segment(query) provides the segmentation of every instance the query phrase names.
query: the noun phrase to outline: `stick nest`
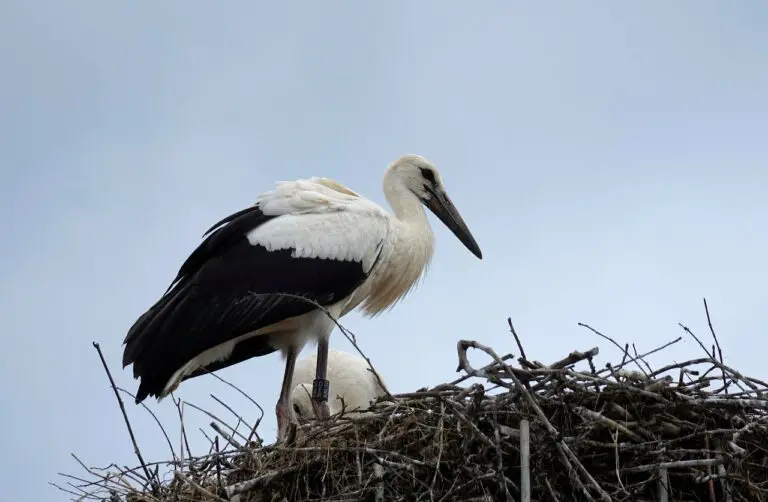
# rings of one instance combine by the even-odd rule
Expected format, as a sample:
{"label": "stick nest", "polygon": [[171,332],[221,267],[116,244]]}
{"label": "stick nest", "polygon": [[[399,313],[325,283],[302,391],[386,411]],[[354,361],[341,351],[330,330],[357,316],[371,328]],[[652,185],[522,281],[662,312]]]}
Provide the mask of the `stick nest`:
{"label": "stick nest", "polygon": [[[518,338],[519,357],[499,356],[490,348],[472,341],[459,341],[457,349],[462,378],[431,388],[380,399],[363,418],[332,417],[328,422],[302,423],[289,445],[262,445],[259,440],[213,424],[217,432],[209,455],[143,465],[136,468],[87,469],[93,481],[70,482],[64,490],[82,499],[118,501],[269,501],[524,500],[530,489],[531,500],[546,501],[768,501],[768,384],[743,375],[723,364],[720,351],[703,347],[707,356],[653,370],[642,355],[633,355],[610,338],[585,326],[624,350],[622,361],[597,370],[593,362],[599,348],[575,352],[549,366],[527,358]],[[468,362],[467,348],[479,349],[489,355],[491,363],[476,369]],[[521,435],[529,447],[521,447]],[[648,353],[659,351],[677,340]]]}

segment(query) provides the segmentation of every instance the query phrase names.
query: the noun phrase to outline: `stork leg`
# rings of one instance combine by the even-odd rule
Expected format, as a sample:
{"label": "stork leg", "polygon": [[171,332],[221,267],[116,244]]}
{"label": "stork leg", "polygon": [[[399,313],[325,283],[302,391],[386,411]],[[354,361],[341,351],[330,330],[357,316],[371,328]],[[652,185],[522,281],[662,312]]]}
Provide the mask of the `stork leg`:
{"label": "stork leg", "polygon": [[280,395],[276,407],[277,424],[278,428],[277,435],[277,441],[281,442],[287,439],[288,434],[291,423],[292,414],[290,413],[292,384],[293,375],[298,352],[295,348],[292,347],[287,351],[285,371]]}
{"label": "stork leg", "polygon": [[313,383],[312,400],[313,410],[316,418],[322,420],[327,419],[330,415],[327,401],[329,396],[329,382],[327,379],[327,370],[329,343],[327,337],[321,337],[318,341],[316,372],[316,376]]}

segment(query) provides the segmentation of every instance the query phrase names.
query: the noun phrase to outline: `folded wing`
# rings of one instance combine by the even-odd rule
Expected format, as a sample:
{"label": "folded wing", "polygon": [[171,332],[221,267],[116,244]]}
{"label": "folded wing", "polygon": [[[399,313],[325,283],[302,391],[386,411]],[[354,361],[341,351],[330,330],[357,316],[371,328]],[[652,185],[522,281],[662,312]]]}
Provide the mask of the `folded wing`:
{"label": "folded wing", "polygon": [[[223,225],[211,233],[186,260],[165,295],[136,321],[126,336],[123,365],[133,364],[134,377],[142,379],[136,396],[139,403],[149,395],[163,397],[171,379],[177,372],[206,351],[214,351],[216,359],[202,366],[187,368],[182,378],[189,378],[278,350],[269,343],[269,336],[246,336],[275,323],[310,312],[315,306],[299,298],[279,295],[284,293],[309,299],[325,307],[345,299],[367,276],[380,251],[386,232],[384,221],[367,213],[337,208],[331,213],[276,214],[268,215],[257,205],[233,214],[216,224],[211,230]],[[364,231],[355,233],[360,224],[364,225]]]}

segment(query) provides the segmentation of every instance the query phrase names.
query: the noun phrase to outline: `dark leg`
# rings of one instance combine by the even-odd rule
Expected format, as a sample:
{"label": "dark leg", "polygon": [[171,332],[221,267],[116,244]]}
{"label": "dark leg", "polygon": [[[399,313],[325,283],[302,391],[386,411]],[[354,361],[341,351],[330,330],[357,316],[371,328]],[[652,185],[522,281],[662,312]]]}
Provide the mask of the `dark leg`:
{"label": "dark leg", "polygon": [[318,341],[316,373],[316,377],[313,383],[312,402],[314,414],[317,419],[325,419],[329,417],[329,410],[327,402],[329,395],[329,382],[327,378],[328,348],[329,349],[328,339],[324,337]]}
{"label": "dark leg", "polygon": [[292,388],[292,381],[294,369],[298,353],[294,348],[290,348],[286,355],[286,366],[280,396],[277,403],[276,408],[278,431],[277,437],[278,443],[286,439],[291,419],[290,408],[290,399]]}

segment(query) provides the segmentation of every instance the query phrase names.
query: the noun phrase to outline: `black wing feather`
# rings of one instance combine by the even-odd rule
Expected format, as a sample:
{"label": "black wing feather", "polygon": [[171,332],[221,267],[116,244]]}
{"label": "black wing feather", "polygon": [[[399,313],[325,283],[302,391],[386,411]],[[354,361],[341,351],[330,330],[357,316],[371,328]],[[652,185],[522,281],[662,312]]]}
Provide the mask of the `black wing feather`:
{"label": "black wing feather", "polygon": [[[181,267],[176,277],[169,288],[182,277],[193,273],[200,268],[207,259],[216,254],[225,251],[229,245],[235,244],[237,237],[241,237],[246,233],[275,217],[264,215],[258,206],[254,205],[232,214],[221,220],[208,229],[203,236],[204,240],[187,259]],[[222,224],[228,224],[218,229]]]}
{"label": "black wing feather", "polygon": [[[135,351],[143,346],[138,342],[147,326],[168,303],[174,299],[183,281],[196,273],[209,258],[224,252],[239,239],[243,237],[248,231],[257,227],[275,216],[265,216],[258,206],[254,205],[230,215],[213,226],[205,233],[207,234],[223,223],[231,223],[217,230],[206,238],[190,255],[183,264],[164,295],[146,312],[136,321],[127,334],[123,342],[126,346],[123,359],[123,368],[131,363],[135,356]],[[171,292],[175,286],[177,291]]]}
{"label": "black wing feather", "polygon": [[[306,313],[316,308],[310,303],[274,293],[286,293],[305,297],[325,307],[347,296],[366,278],[361,262],[292,257],[292,248],[269,252],[265,247],[249,244],[246,234],[272,217],[266,216],[255,206],[234,214],[219,222],[228,224],[209,235],[184,263],[168,292],[136,321],[126,337],[123,366],[133,363],[134,376],[141,379],[137,397],[138,403],[149,395],[159,396],[172,375],[187,362],[208,349],[281,320]],[[186,379],[223,368],[250,358],[272,353],[277,349],[270,345],[268,336],[248,338],[237,345],[228,359],[215,362],[188,375]]]}

